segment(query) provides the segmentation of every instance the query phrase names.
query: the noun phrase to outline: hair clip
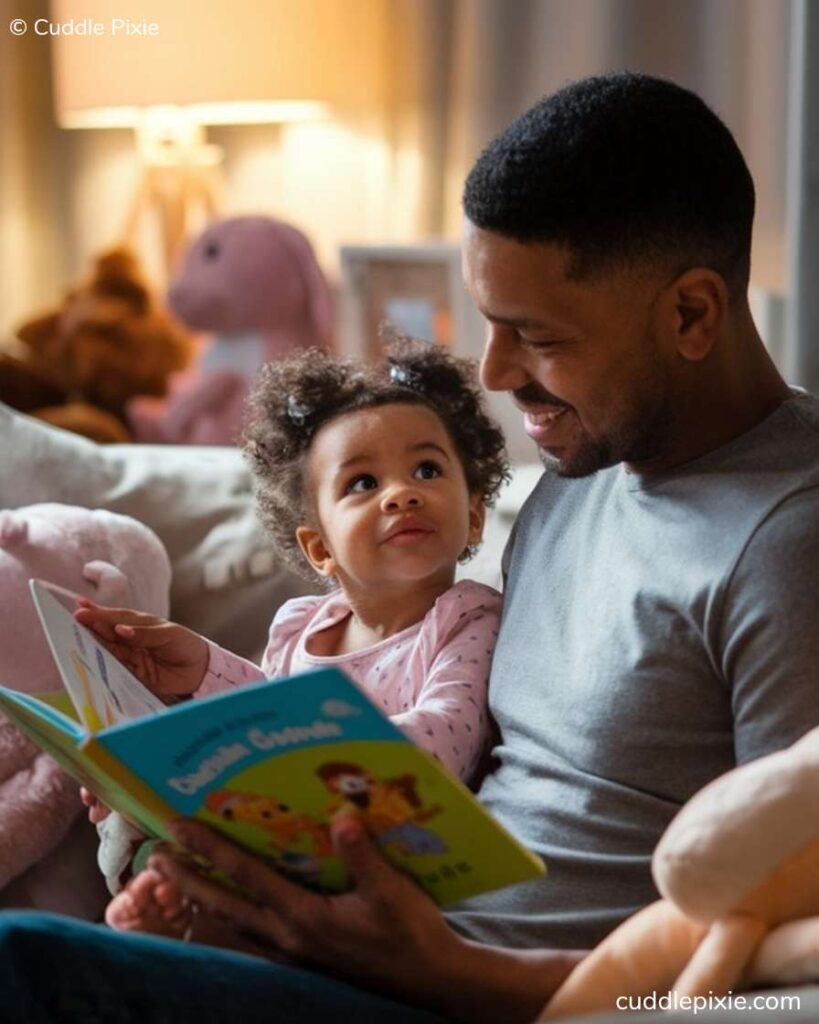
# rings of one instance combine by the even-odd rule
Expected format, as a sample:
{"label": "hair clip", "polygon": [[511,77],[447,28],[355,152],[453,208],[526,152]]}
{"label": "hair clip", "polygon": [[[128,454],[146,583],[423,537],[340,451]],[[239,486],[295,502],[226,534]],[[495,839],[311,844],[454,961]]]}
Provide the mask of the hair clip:
{"label": "hair clip", "polygon": [[308,405],[301,401],[291,394],[287,400],[287,413],[288,417],[296,426],[303,427],[314,411]]}
{"label": "hair clip", "polygon": [[421,373],[401,363],[389,360],[390,365],[389,378],[393,383],[416,390],[423,390],[424,382],[423,377]]}

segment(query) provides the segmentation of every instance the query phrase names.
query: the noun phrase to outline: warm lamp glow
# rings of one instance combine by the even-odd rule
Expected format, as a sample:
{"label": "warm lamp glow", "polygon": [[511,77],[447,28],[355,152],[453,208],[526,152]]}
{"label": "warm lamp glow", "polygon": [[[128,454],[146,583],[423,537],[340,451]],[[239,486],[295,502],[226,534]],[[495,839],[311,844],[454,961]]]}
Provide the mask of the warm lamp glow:
{"label": "warm lamp glow", "polygon": [[[55,105],[58,123],[65,128],[130,127],[140,125],[145,107],[184,107],[188,117],[203,125],[296,121],[327,115],[331,108],[363,100],[376,104],[385,91],[387,40],[386,0],[210,0],[196,5],[184,0],[119,0],[115,6],[108,0],[51,0],[51,25],[69,28],[52,35]],[[132,35],[114,25],[114,21],[156,25],[154,35]],[[86,31],[89,25],[102,26],[97,36]],[[77,35],[76,26],[84,21],[86,32]]]}
{"label": "warm lamp glow", "polygon": [[[186,112],[192,120],[201,125],[232,125],[262,123],[291,123],[328,117],[331,110],[329,104],[313,101],[282,100],[278,101],[255,101],[191,104],[173,109]],[[160,107],[145,107],[129,106],[116,107],[102,106],[65,111],[60,118],[60,126],[69,129],[103,129],[140,127],[146,116],[146,112],[164,109]]]}
{"label": "warm lamp glow", "polygon": [[183,0],[98,0],[52,0],[48,33],[51,37],[55,110],[61,128],[134,128],[141,167],[140,180],[124,228],[125,240],[132,239],[146,211],[159,216],[166,269],[172,267],[197,212],[212,218],[219,210],[221,150],[205,141],[206,125],[301,122],[356,107],[377,108],[386,95],[389,34],[388,0],[207,0],[198,4]]}

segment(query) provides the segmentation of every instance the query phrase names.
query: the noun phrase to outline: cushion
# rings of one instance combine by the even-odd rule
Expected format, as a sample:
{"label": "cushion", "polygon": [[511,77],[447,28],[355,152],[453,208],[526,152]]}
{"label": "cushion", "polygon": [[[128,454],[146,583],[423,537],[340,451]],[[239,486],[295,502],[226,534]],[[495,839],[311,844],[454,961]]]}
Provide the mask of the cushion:
{"label": "cushion", "polygon": [[100,445],[23,415],[0,403],[0,507],[12,508],[49,501],[111,510],[134,517],[155,531],[167,549],[172,564],[171,617],[243,657],[258,658],[264,646],[268,624],[282,601],[316,589],[279,563],[257,521],[248,472],[238,449],[141,445]]}

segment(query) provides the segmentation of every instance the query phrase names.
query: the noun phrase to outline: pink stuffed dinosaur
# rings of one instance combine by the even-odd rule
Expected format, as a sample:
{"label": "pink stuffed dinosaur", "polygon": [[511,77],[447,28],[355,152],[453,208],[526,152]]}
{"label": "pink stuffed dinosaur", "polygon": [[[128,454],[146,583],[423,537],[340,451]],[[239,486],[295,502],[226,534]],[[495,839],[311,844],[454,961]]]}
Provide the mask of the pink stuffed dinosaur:
{"label": "pink stuffed dinosaur", "polygon": [[761,985],[790,984],[819,979],[819,730],[815,728],[787,749],[741,766],[713,781],[687,803],[668,827],[653,856],[653,873],[663,897],[625,921],[577,966],[542,1012],[540,1020],[561,1019],[616,1008],[618,997],[676,994],[677,1006],[683,996],[691,1000]]}
{"label": "pink stuffed dinosaur", "polygon": [[[107,605],[132,607],[167,616],[171,573],[168,557],[159,539],[147,527],[122,515],[56,504],[40,504],[0,513],[0,683],[30,693],[59,690],[62,686],[29,594],[28,578],[44,578]],[[45,909],[65,909],[61,885],[99,886],[92,853],[84,878],[54,880],[53,873],[41,867],[43,860],[63,841],[81,811],[77,784],[0,714],[0,905],[12,880],[15,891],[14,906],[23,902]]]}
{"label": "pink stuffed dinosaur", "polygon": [[305,236],[292,226],[266,216],[245,216],[214,223],[192,244],[170,286],[168,300],[177,317],[190,329],[214,333],[196,371],[178,376],[165,403],[139,398],[129,405],[129,417],[136,439],[143,442],[235,444],[241,427],[244,402],[251,383],[260,366],[300,348],[328,346],[332,336],[331,292]]}

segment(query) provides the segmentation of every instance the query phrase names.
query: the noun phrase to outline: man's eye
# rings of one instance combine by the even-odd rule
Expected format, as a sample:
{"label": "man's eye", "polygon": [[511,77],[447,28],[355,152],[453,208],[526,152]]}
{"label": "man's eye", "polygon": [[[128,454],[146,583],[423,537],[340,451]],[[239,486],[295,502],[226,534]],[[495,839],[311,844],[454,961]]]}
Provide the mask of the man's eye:
{"label": "man's eye", "polygon": [[414,476],[419,479],[433,479],[442,475],[442,470],[436,463],[430,460],[424,460],[416,469]]}
{"label": "man's eye", "polygon": [[373,489],[377,487],[377,482],[374,476],[370,474],[362,474],[352,479],[345,489],[345,494],[356,493],[362,493]]}
{"label": "man's eye", "polygon": [[537,351],[543,351],[552,350],[558,347],[562,342],[555,340],[543,340],[528,338],[521,336],[522,340],[526,346]]}

